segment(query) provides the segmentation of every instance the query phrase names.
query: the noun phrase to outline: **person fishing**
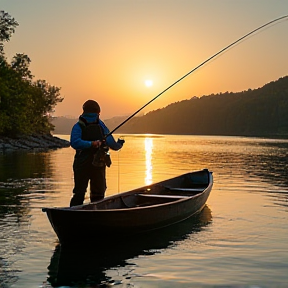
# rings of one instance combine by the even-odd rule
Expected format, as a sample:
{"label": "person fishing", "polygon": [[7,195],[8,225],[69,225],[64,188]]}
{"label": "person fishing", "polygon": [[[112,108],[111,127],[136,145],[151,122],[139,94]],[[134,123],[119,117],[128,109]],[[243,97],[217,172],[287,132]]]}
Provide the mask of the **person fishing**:
{"label": "person fishing", "polygon": [[71,147],[76,150],[73,163],[74,183],[73,195],[70,202],[70,207],[83,204],[89,181],[90,181],[90,201],[93,202],[103,199],[106,191],[106,166],[110,168],[111,162],[109,148],[116,151],[122,148],[125,141],[121,139],[115,140],[109,130],[99,118],[100,112],[100,106],[95,100],[87,100],[83,105],[83,112],[78,121],[73,127],[71,131],[70,140]]}

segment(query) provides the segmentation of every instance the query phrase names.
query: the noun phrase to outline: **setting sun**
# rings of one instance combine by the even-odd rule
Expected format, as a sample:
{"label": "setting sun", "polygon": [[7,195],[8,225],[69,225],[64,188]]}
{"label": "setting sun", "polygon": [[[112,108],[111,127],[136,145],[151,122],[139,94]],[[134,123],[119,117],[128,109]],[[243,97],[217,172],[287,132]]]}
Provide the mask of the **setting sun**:
{"label": "setting sun", "polygon": [[153,85],[153,81],[148,79],[146,80],[145,81],[145,86],[147,87],[151,87]]}

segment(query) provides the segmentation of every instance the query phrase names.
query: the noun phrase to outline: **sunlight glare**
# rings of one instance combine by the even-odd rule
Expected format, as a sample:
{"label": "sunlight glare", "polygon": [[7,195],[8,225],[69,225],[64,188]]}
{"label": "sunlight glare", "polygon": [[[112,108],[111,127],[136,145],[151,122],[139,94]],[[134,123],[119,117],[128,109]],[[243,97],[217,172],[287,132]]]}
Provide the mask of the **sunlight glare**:
{"label": "sunlight glare", "polygon": [[153,81],[149,79],[145,80],[145,83],[146,87],[151,87],[153,85]]}
{"label": "sunlight glare", "polygon": [[153,143],[153,139],[151,138],[145,138],[145,144],[146,168],[146,174],[145,183],[146,185],[150,185],[152,182],[152,159]]}

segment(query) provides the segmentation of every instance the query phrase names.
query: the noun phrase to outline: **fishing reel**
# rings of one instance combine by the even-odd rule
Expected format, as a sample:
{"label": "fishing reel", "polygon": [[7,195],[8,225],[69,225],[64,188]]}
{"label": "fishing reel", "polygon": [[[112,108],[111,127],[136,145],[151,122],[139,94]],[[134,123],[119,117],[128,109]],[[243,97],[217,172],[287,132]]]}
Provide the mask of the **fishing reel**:
{"label": "fishing reel", "polygon": [[102,144],[99,149],[102,149],[106,154],[109,150],[109,148],[106,144],[106,143],[105,141],[103,146],[103,141]]}
{"label": "fishing reel", "polygon": [[110,156],[109,149],[108,145],[107,145],[105,140],[102,140],[101,146],[99,147],[93,157],[92,165],[96,167],[104,167],[105,165],[108,167],[110,167],[112,163]]}

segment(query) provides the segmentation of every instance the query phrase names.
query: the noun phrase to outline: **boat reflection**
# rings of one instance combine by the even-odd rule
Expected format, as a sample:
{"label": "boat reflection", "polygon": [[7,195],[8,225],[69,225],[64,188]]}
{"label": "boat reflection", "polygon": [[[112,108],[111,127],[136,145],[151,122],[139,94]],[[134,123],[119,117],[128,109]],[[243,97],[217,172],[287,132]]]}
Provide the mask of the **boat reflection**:
{"label": "boat reflection", "polygon": [[153,255],[165,249],[189,238],[193,237],[192,233],[199,233],[206,226],[212,222],[212,216],[211,211],[206,204],[201,213],[182,222],[160,230],[131,239],[122,242],[111,238],[106,240],[103,234],[104,241],[83,246],[61,246],[59,243],[55,248],[48,270],[49,275],[48,280],[52,286],[75,285],[81,285],[81,287],[90,287],[94,285],[106,285],[111,285],[114,280],[107,276],[105,271],[114,267],[123,267],[128,265],[128,259],[130,264],[132,259],[141,255]]}

